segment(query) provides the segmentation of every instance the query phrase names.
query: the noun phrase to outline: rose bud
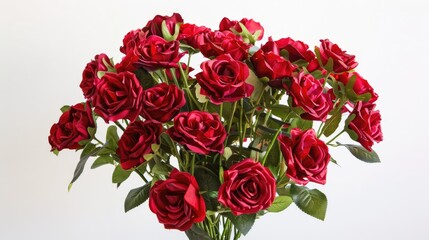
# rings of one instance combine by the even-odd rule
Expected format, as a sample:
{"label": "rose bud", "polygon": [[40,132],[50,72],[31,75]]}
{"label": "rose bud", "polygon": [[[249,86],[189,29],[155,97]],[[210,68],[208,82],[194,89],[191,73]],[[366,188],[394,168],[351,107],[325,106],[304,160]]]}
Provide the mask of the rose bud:
{"label": "rose bud", "polygon": [[[183,23],[183,19],[181,15],[177,13],[175,13],[171,16],[165,16],[157,15],[151,20],[150,20],[142,30],[148,35],[146,36],[156,35],[165,38],[168,36],[164,36],[162,29],[162,25],[163,21],[165,21],[166,29],[168,33],[172,36],[176,34],[176,24],[180,24]],[[175,39],[170,39],[173,40]]]}
{"label": "rose bud", "polygon": [[334,44],[327,39],[323,40],[319,40],[321,41],[321,45],[319,49],[321,61],[324,66],[326,66],[330,57],[333,61],[333,69],[326,69],[329,71],[333,70],[332,71],[336,73],[339,73],[351,70],[357,67],[358,63],[355,60],[355,56],[353,55],[347,54],[345,50],[344,52],[337,44]]}
{"label": "rose bud", "polygon": [[257,22],[252,19],[250,19],[244,18],[239,21],[232,21],[225,17],[221,21],[219,25],[219,30],[222,31],[230,31],[241,36],[244,39],[253,44],[254,43],[258,40],[262,40],[264,33],[264,29],[259,22]]}

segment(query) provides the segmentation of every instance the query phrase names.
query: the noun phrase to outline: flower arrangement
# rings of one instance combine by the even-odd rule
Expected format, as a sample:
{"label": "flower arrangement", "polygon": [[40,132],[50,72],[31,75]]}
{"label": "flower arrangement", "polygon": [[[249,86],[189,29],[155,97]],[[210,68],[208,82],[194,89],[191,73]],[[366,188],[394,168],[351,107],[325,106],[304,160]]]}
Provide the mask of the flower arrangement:
{"label": "flower arrangement", "polygon": [[[125,55],[116,65],[105,53],[96,55],[85,67],[80,85],[86,101],[61,108],[62,114],[57,123],[53,124],[48,140],[55,154],[64,149],[72,149],[82,152],[68,190],[81,174],[87,161],[95,157],[91,169],[106,165],[114,165],[112,181],[119,186],[133,173],[138,174],[143,182],[141,186],[131,190],[125,200],[125,211],[129,211],[148,200],[149,207],[166,229],[177,229],[185,232],[189,239],[236,239],[248,233],[257,218],[269,212],[281,212],[293,202],[305,213],[322,220],[326,216],[327,198],[320,190],[307,188],[307,183],[326,184],[328,165],[336,162],[329,152],[329,147],[345,147],[357,158],[366,162],[379,162],[379,158],[372,148],[373,144],[382,140],[380,112],[374,108],[378,96],[368,82],[355,69],[358,64],[354,57],[326,38],[313,52],[304,42],[285,37],[275,41],[270,37],[265,44],[255,44],[264,37],[264,28],[256,21],[244,18],[237,22],[224,17],[216,30],[184,22],[180,14],[175,13],[171,16],[156,16],[143,27],[127,33],[119,50]],[[345,132],[358,144],[345,144],[334,141]],[[98,136],[97,126],[104,123],[108,125],[104,140]],[[197,55],[204,59],[200,66],[192,66],[191,58]]]}

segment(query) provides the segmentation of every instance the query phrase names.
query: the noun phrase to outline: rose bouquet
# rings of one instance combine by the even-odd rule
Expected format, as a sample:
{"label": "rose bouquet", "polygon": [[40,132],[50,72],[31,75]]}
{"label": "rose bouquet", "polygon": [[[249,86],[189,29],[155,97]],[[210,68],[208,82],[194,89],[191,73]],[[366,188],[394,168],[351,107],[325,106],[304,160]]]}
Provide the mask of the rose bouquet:
{"label": "rose bouquet", "polygon": [[[112,181],[119,186],[133,173],[139,175],[143,182],[141,186],[131,190],[125,200],[125,211],[129,211],[148,200],[149,207],[166,229],[177,229],[185,232],[189,239],[237,239],[248,232],[257,218],[269,212],[281,212],[294,202],[303,212],[319,219],[324,220],[327,204],[326,196],[319,190],[306,187],[307,183],[326,184],[327,165],[336,162],[329,152],[329,147],[345,147],[357,158],[366,162],[380,162],[372,147],[373,143],[382,141],[380,112],[374,107],[378,96],[368,82],[355,69],[357,64],[354,57],[326,38],[313,52],[306,44],[288,37],[275,40],[271,38],[263,44],[255,44],[264,37],[264,28],[256,21],[244,18],[238,22],[223,18],[217,30],[184,22],[181,16],[176,13],[171,16],[156,16],[143,27],[127,33],[119,50],[125,55],[116,65],[105,53],[96,55],[85,67],[80,85],[86,101],[61,108],[62,114],[58,122],[52,126],[48,139],[54,153],[67,148],[82,152],[69,188],[81,174],[87,161],[94,158],[91,169],[106,165],[114,165]],[[345,144],[335,141],[344,132],[359,144]],[[97,124],[108,124],[104,139],[98,135]],[[193,55],[203,59],[201,66],[192,66]]]}

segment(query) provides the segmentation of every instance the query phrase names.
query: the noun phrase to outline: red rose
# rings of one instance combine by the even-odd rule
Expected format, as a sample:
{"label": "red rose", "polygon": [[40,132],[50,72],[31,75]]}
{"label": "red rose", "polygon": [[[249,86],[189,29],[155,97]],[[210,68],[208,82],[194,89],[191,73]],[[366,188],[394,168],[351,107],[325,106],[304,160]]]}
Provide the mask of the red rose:
{"label": "red rose", "polygon": [[141,67],[148,71],[152,71],[156,70],[160,68],[168,68],[177,67],[180,59],[185,53],[179,53],[179,41],[168,41],[156,35],[152,35],[142,42],[141,46],[136,49],[136,55],[140,58],[136,65]]}
{"label": "red rose", "polygon": [[383,140],[383,136],[380,123],[381,121],[381,116],[378,110],[376,112],[374,109],[376,104],[369,104],[361,102],[358,102],[355,107],[351,113],[350,117],[346,121],[347,127],[347,131],[352,139],[357,141],[365,148],[370,151],[372,151],[372,146],[375,142],[379,142]]}
{"label": "red rose", "polygon": [[185,231],[191,228],[194,223],[204,221],[206,214],[206,206],[203,198],[200,194],[198,184],[195,178],[190,174],[186,172],[180,172],[176,169],[174,169],[167,180],[158,180],[152,187],[150,191],[149,202],[149,207],[153,213],[155,213],[160,223],[163,224],[166,229],[177,229],[181,231]]}
{"label": "red rose", "polygon": [[252,65],[253,63],[255,73],[259,78],[266,77],[272,80],[280,79],[292,76],[292,72],[297,68],[295,66],[273,51],[267,53],[260,49],[251,57]]}
{"label": "red rose", "polygon": [[184,92],[175,85],[171,84],[162,83],[150,88],[145,90],[143,94],[143,101],[142,116],[147,119],[153,121],[157,123],[164,123],[170,120],[179,113],[180,110],[186,103]]}
{"label": "red rose", "polygon": [[350,93],[346,87],[346,94],[348,98],[352,101],[358,101],[362,100],[360,95],[367,94],[369,93],[370,95],[368,102],[373,103],[378,99],[378,95],[374,92],[374,90],[368,82],[368,81],[364,79],[361,75],[356,72],[347,72],[337,75],[335,75],[336,80],[343,83],[345,87],[353,77],[354,81],[354,83],[352,88],[351,90],[355,93]]}
{"label": "red rose", "polygon": [[137,70],[137,66],[136,66],[140,56],[136,55],[135,51],[131,50],[132,51],[128,51],[124,57],[122,58],[121,62],[116,64],[115,67],[118,73],[121,72],[134,72]]}
{"label": "red rose", "polygon": [[260,162],[256,162],[252,159],[246,159],[232,166],[224,172],[224,183],[219,187],[218,200],[219,202],[227,207],[229,207],[234,215],[249,214],[256,213],[269,207],[273,202],[276,195],[276,181],[268,168],[263,166]]}
{"label": "red rose", "polygon": [[309,181],[321,184],[325,184],[326,182],[327,166],[330,161],[330,157],[327,145],[322,141],[316,137],[315,131],[311,129],[304,131],[297,128],[291,129],[290,137],[281,134],[278,139],[282,153],[287,165],[287,176],[297,183],[300,184],[306,185]]}
{"label": "red rose", "polygon": [[355,60],[355,56],[353,55],[347,54],[345,50],[344,52],[337,44],[334,44],[327,39],[323,40],[319,40],[321,41],[321,45],[319,49],[322,64],[325,65],[328,63],[329,58],[332,58],[333,62],[333,72],[338,73],[339,73],[351,70],[357,67],[358,64]]}
{"label": "red rose", "polygon": [[97,86],[93,101],[94,111],[105,120],[106,124],[110,121],[116,121],[120,119],[128,119],[133,122],[138,116],[141,111],[141,102],[143,90],[138,80],[134,74],[130,72],[122,72],[120,73],[107,73],[102,77],[100,82]]}
{"label": "red rose", "polygon": [[172,35],[176,34],[175,33],[175,28],[176,24],[181,23],[183,23],[183,19],[180,14],[176,13],[175,13],[171,16],[166,16],[156,15],[153,19],[149,21],[145,27],[143,28],[143,32],[147,33],[149,37],[151,35],[156,35],[162,37],[163,37],[162,28],[162,22],[165,21],[168,32]]}
{"label": "red rose", "polygon": [[157,124],[150,121],[138,121],[133,122],[129,124],[121,137],[118,142],[118,147],[116,152],[120,159],[120,163],[122,168],[126,170],[136,167],[145,162],[144,155],[148,154],[153,152],[151,148],[151,144],[160,144],[159,137],[163,129],[161,124]]}
{"label": "red rose", "polygon": [[293,106],[298,106],[302,108],[305,112],[301,114],[301,118],[309,120],[316,120],[325,121],[329,112],[333,109],[333,104],[330,93],[324,92],[322,83],[314,78],[311,74],[306,74],[302,71],[299,75],[292,78],[292,82],[289,88],[289,94],[292,98],[293,102]]}
{"label": "red rose", "polygon": [[199,154],[208,154],[211,152],[223,153],[224,147],[224,142],[227,136],[226,131],[220,119],[219,115],[195,110],[190,112],[183,112],[178,114],[174,119],[174,126],[168,129],[167,132],[172,139],[180,144],[185,146],[192,151]]}
{"label": "red rose", "polygon": [[180,31],[179,35],[177,39],[183,42],[188,45],[192,46],[193,48],[198,49],[198,40],[200,35],[211,31],[210,29],[204,26],[198,26],[194,24],[185,23],[180,26]]}
{"label": "red rose", "polygon": [[213,32],[208,32],[199,34],[197,41],[198,47],[197,47],[206,58],[213,58],[225,54],[230,54],[233,59],[240,61],[247,59],[250,46],[242,41],[239,37],[235,35],[231,32],[225,32],[215,31]]}
{"label": "red rose", "polygon": [[96,89],[96,85],[98,84],[100,80],[97,75],[98,71],[108,71],[109,68],[113,68],[113,66],[106,66],[106,64],[111,64],[111,62],[109,58],[106,54],[102,53],[103,54],[96,55],[92,61],[87,64],[82,74],[82,80],[80,84],[80,88],[81,88],[86,99],[91,100],[94,94]]}
{"label": "red rose", "polygon": [[133,30],[127,33],[124,38],[123,41],[123,46],[120,47],[120,51],[125,54],[126,54],[131,51],[134,51],[147,36],[147,33],[143,32],[142,29],[136,29],[138,30]]}
{"label": "red rose", "polygon": [[288,37],[289,38],[283,38],[276,41],[275,42],[277,45],[280,51],[285,49],[288,53],[288,60],[292,62],[294,62],[298,60],[304,60],[308,62],[310,62],[315,59],[315,54],[310,50],[308,45],[301,41],[296,41]]}
{"label": "red rose", "polygon": [[211,101],[216,104],[220,104],[224,102],[233,102],[243,98],[248,97],[252,94],[254,87],[244,81],[249,77],[249,68],[245,63],[235,60],[229,55],[223,55],[211,60],[206,61],[201,64],[202,72],[196,74],[196,78],[201,87],[201,94],[208,96]]}
{"label": "red rose", "polygon": [[83,104],[84,103],[79,103],[71,107],[63,113],[59,119],[58,123],[53,124],[50,130],[50,134],[48,140],[52,148],[51,151],[57,150],[60,151],[63,149],[78,149],[82,147],[79,142],[90,139],[91,137],[88,131],[88,127],[95,128],[95,125],[91,109],[89,103]]}
{"label": "red rose", "polygon": [[[239,21],[232,21],[225,17],[221,20],[221,21],[219,25],[219,30],[222,31],[234,31],[238,33],[241,33],[245,30],[240,26],[240,22],[243,25],[252,36],[254,41],[262,39],[264,34],[264,29],[259,22],[257,22],[252,19],[250,19],[244,18]],[[247,36],[245,37],[249,37],[251,36]]]}

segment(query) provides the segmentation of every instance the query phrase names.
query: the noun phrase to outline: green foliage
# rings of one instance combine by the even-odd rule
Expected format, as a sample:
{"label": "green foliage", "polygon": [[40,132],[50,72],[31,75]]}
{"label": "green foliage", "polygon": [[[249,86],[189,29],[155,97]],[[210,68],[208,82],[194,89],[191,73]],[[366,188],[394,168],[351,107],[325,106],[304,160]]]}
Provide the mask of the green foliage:
{"label": "green foliage", "polygon": [[125,170],[119,165],[117,165],[114,170],[113,174],[112,175],[112,183],[116,183],[119,184],[125,181],[129,177],[132,172],[132,171]]}
{"label": "green foliage", "polygon": [[216,211],[217,209],[218,203],[217,198],[217,194],[214,194],[214,192],[217,192],[221,184],[217,175],[207,167],[197,165],[195,168],[194,175],[198,183],[201,192],[206,204],[206,208],[209,210]]}
{"label": "green foliage", "polygon": [[90,156],[96,156],[100,149],[101,148],[97,148],[95,144],[89,143],[83,148],[80,158],[80,160],[78,163],[75,169],[73,177],[68,187],[68,190],[69,192],[74,182],[79,178],[83,171],[86,163]]}
{"label": "green foliage", "polygon": [[251,229],[256,219],[256,214],[244,214],[237,216],[236,216],[231,213],[224,213],[223,215],[230,219],[234,226],[244,235],[246,235]]}
{"label": "green foliage", "polygon": [[200,228],[195,224],[194,223],[190,229],[185,231],[185,233],[187,236],[189,240],[212,240],[212,239],[205,231]]}
{"label": "green foliage", "polygon": [[289,196],[277,196],[272,204],[267,210],[267,211],[272,212],[280,212],[287,208],[293,201],[291,197]]}
{"label": "green foliage", "polygon": [[290,192],[293,200],[296,205],[304,212],[320,220],[324,220],[326,214],[327,206],[327,198],[323,193],[316,189],[310,189],[304,186],[293,185],[292,184],[290,188]]}
{"label": "green foliage", "polygon": [[91,167],[91,169],[94,169],[107,164],[114,164],[114,159],[109,155],[101,155],[94,161]]}
{"label": "green foliage", "polygon": [[130,190],[125,200],[124,206],[125,212],[127,212],[132,209],[140,205],[146,201],[149,197],[150,190],[151,186],[151,182],[147,182],[144,186]]}
{"label": "green foliage", "polygon": [[338,127],[340,122],[341,122],[342,115],[340,111],[339,111],[333,115],[326,121],[324,127],[323,125],[322,131],[324,136],[328,137],[333,134]]}
{"label": "green foliage", "polygon": [[344,146],[345,147],[358,159],[368,163],[379,163],[380,161],[380,159],[378,155],[374,150],[370,151],[369,151],[361,146],[357,145],[349,144],[342,144],[337,142],[340,146]]}

